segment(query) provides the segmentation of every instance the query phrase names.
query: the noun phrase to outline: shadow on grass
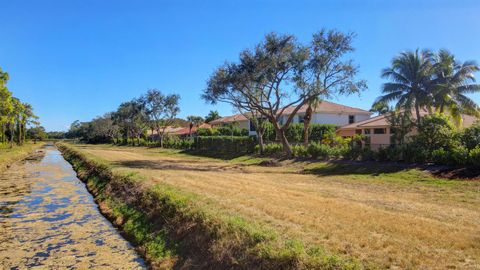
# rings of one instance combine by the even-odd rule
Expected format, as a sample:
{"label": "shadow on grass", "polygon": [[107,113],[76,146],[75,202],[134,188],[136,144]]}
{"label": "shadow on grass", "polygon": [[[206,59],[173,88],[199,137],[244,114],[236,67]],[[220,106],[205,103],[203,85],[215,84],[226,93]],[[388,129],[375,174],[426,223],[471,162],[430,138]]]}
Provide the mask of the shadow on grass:
{"label": "shadow on grass", "polygon": [[200,164],[200,163],[193,161],[189,161],[181,160],[183,161],[167,160],[162,160],[161,162],[157,161],[147,160],[129,160],[123,161],[114,162],[114,165],[124,167],[136,169],[143,169],[166,170],[171,170],[194,171],[221,171],[226,169],[220,166]]}
{"label": "shadow on grass", "polygon": [[385,173],[393,173],[407,170],[412,168],[412,166],[403,165],[399,164],[386,164],[370,162],[350,162],[334,161],[336,162],[331,162],[316,164],[304,170],[305,173],[315,174],[321,176],[344,175],[353,175],[357,174],[362,175],[369,175],[376,176]]}
{"label": "shadow on grass", "polygon": [[239,152],[235,153],[227,152],[228,153],[222,152],[212,151],[192,150],[184,150],[179,153],[182,153],[190,155],[203,157],[207,157],[225,160],[231,160],[237,158],[241,156],[247,155],[247,153]]}

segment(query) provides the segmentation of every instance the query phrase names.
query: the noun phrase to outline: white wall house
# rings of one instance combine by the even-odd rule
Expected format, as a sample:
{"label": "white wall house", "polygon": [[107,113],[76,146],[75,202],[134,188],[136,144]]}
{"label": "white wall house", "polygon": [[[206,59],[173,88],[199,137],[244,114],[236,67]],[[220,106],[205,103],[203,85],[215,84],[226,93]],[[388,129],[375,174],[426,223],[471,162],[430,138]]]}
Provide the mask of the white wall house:
{"label": "white wall house", "polygon": [[[342,105],[327,101],[321,101],[316,107],[313,114],[311,124],[333,124],[339,126],[339,127],[362,121],[369,119],[371,115],[369,111]],[[227,124],[225,123],[237,122],[240,128],[244,128],[249,129],[250,135],[257,135],[254,128],[246,117],[240,114],[224,117],[213,121],[209,123],[213,126],[221,126]],[[303,123],[305,113],[308,105],[304,105],[296,114],[293,119],[293,123]],[[285,110],[283,115],[279,118],[280,124],[283,124],[293,111],[293,106]]]}

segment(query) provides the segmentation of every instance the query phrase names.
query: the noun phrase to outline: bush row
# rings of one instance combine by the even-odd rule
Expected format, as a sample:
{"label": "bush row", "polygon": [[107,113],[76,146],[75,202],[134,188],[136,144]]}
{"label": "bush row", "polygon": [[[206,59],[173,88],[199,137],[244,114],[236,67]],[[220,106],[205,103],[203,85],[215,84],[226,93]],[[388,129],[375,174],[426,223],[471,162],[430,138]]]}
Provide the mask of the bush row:
{"label": "bush row", "polygon": [[197,135],[200,136],[248,136],[250,132],[246,129],[241,129],[238,127],[219,127],[217,128],[199,128],[197,131]]}
{"label": "bush row", "polygon": [[[326,136],[335,134],[335,130],[339,127],[331,124],[311,124],[309,127],[309,141],[315,141],[319,142],[323,140]],[[304,124],[302,123],[292,123],[285,132],[285,136],[289,142],[294,143],[303,142]],[[276,134],[272,124],[267,122],[265,130],[264,140],[268,142],[276,141]]]}
{"label": "bush row", "polygon": [[[368,148],[356,146],[352,144],[352,140],[344,139],[337,136],[331,136],[327,133],[321,141],[321,143],[313,141],[308,147],[301,145],[292,145],[294,156],[299,157],[312,158],[325,160],[341,158],[351,160],[401,161],[412,163],[431,163],[463,166],[467,165],[476,166],[480,166],[480,123],[463,130],[458,130],[451,122],[449,118],[443,115],[432,114],[423,118],[418,135],[411,137],[408,142],[402,145],[394,145],[384,148],[380,148],[374,151]],[[264,154],[271,156],[280,155],[283,149],[281,144],[274,143],[266,144]]]}
{"label": "bush row", "polygon": [[193,139],[192,149],[198,151],[205,151],[214,152],[218,154],[231,155],[238,156],[253,153],[256,142],[255,137],[247,136],[198,136]]}

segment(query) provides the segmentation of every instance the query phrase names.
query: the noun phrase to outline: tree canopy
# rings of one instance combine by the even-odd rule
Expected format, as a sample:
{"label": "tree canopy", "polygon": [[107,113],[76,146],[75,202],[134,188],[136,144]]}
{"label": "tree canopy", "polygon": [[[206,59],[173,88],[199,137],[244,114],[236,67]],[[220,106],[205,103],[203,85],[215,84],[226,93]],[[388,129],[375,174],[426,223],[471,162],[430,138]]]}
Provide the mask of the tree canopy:
{"label": "tree canopy", "polygon": [[[202,96],[205,101],[212,103],[223,102],[233,105],[237,110],[258,113],[270,121],[273,125],[278,137],[282,142],[286,156],[292,156],[291,148],[284,133],[301,107],[313,99],[322,98],[327,98],[341,94],[347,94],[359,92],[367,87],[365,81],[354,79],[359,70],[350,59],[346,59],[345,55],[354,50],[351,44],[354,34],[346,34],[333,30],[323,30],[314,34],[310,43],[305,45],[298,42],[294,35],[282,35],[274,33],[267,34],[262,42],[253,48],[242,51],[237,62],[228,62],[220,66],[211,76]],[[294,108],[286,114],[287,108]]]}

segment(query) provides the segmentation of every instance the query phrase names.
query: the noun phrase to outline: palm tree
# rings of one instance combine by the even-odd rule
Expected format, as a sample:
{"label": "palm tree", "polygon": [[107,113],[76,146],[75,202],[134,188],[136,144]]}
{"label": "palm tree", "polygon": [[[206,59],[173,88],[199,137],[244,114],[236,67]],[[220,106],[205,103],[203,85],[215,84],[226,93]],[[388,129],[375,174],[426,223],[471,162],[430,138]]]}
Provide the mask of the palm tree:
{"label": "palm tree", "polygon": [[208,123],[214,120],[221,118],[221,117],[218,112],[219,111],[210,111],[208,115],[205,118],[205,122]]}
{"label": "palm tree", "polygon": [[192,133],[192,128],[201,125],[204,121],[204,120],[201,116],[197,116],[189,115],[191,116],[187,116],[187,120],[189,123],[189,134],[191,137]]}
{"label": "palm tree", "polygon": [[480,85],[475,83],[475,79],[474,72],[480,71],[480,67],[473,61],[468,61],[461,63],[456,60],[453,54],[446,50],[440,50],[435,59],[434,70],[435,73],[431,88],[434,93],[434,103],[437,110],[441,113],[448,112],[456,121],[459,126],[462,120],[461,115],[462,113],[479,116],[479,107],[473,100],[466,96],[466,94],[476,93],[480,92]]}
{"label": "palm tree", "polygon": [[369,111],[373,113],[377,113],[378,115],[382,115],[387,113],[393,110],[390,108],[389,104],[385,102],[375,102],[372,106],[370,110]]}
{"label": "palm tree", "polygon": [[396,107],[399,109],[405,109],[405,112],[410,113],[414,108],[417,119],[417,125],[419,125],[421,120],[420,111],[421,107],[431,107],[433,102],[433,96],[429,87],[433,72],[433,53],[427,50],[419,51],[418,48],[415,52],[411,51],[403,52],[392,60],[392,66],[383,70],[381,78],[388,79],[392,82],[385,83],[382,88],[384,95],[378,98],[375,102],[387,102],[396,101]]}

